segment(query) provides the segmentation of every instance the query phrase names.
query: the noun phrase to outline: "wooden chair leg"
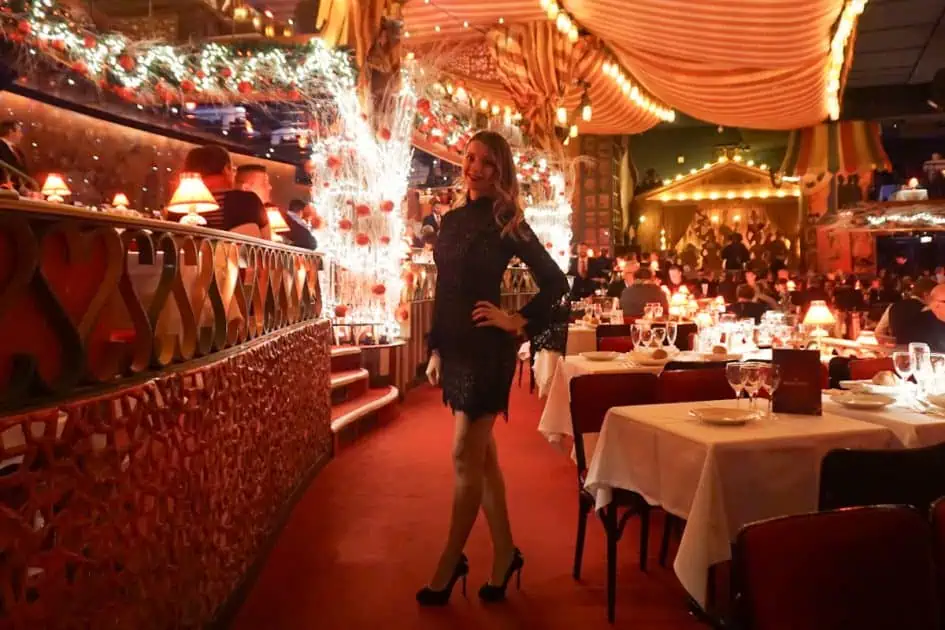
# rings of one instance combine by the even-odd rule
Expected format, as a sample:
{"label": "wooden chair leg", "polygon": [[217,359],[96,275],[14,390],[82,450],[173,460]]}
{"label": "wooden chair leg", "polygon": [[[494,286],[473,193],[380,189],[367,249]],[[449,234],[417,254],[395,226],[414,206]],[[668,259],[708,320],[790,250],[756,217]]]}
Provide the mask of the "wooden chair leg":
{"label": "wooden chair leg", "polygon": [[667,566],[670,539],[677,528],[677,522],[679,519],[671,514],[665,512],[665,516],[659,555],[659,564],[663,567]]}
{"label": "wooden chair leg", "polygon": [[618,540],[617,523],[617,508],[612,504],[606,507],[604,511],[604,524],[607,542],[607,598],[608,596],[607,609],[608,619],[610,623],[615,623],[616,591],[617,559],[617,544]]}
{"label": "wooden chair leg", "polygon": [[646,572],[647,568],[648,546],[649,538],[650,508],[644,508],[640,515],[641,525],[639,547],[639,562],[640,570]]}
{"label": "wooden chair leg", "polygon": [[713,609],[715,605],[716,595],[716,565],[713,565],[708,568],[707,574],[706,595],[706,610],[709,611]]}
{"label": "wooden chair leg", "polygon": [[575,555],[573,570],[573,578],[579,581],[581,571],[587,524],[587,519],[592,507],[587,501],[579,496],[579,505],[578,520]]}

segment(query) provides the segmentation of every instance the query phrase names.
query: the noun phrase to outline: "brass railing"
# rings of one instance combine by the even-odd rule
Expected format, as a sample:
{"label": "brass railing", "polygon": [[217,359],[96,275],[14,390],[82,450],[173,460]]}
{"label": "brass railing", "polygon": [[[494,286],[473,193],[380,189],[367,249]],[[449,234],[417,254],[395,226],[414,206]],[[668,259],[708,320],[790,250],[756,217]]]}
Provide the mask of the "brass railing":
{"label": "brass railing", "polygon": [[45,202],[0,199],[0,411],[18,410],[69,396],[79,387],[116,384],[122,380],[233,349],[263,335],[321,316],[321,295],[318,281],[319,257],[313,252],[230,233],[153,220],[98,212]]}

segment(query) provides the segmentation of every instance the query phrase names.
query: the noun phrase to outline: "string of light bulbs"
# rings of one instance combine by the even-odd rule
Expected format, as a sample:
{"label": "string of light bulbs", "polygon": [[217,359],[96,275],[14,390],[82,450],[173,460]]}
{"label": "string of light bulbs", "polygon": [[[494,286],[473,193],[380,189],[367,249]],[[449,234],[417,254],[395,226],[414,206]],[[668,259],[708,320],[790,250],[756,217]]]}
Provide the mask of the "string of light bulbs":
{"label": "string of light bulbs", "polygon": [[835,32],[831,42],[830,55],[827,66],[826,89],[826,95],[827,109],[830,120],[837,120],[840,115],[840,99],[841,77],[846,58],[846,50],[854,29],[856,22],[865,9],[868,0],[850,0],[845,4]]}

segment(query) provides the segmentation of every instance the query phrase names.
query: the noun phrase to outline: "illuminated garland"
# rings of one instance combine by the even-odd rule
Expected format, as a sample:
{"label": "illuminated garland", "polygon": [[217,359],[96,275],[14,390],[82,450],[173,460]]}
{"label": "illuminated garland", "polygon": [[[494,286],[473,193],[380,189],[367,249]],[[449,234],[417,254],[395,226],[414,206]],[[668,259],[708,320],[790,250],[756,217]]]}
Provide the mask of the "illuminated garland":
{"label": "illuminated garland", "polygon": [[304,46],[262,45],[227,45],[208,43],[196,46],[172,46],[167,44],[134,42],[121,34],[97,34],[79,30],[53,0],[33,0],[24,13],[10,13],[10,2],[1,4],[7,11],[0,21],[0,37],[23,45],[29,57],[42,55],[131,102],[161,104],[191,100],[247,100],[253,98],[292,100],[313,96],[317,91],[335,92],[355,89],[356,74],[348,54],[330,49],[317,37]]}

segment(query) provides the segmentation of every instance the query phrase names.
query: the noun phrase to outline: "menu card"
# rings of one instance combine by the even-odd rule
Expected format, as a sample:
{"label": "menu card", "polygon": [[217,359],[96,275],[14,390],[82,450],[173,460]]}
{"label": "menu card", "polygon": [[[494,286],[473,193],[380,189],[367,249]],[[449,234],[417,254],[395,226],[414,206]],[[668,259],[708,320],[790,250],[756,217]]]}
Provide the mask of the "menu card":
{"label": "menu card", "polygon": [[822,415],[822,396],[821,392],[822,370],[820,362],[820,351],[814,350],[773,349],[773,363],[779,368],[781,381],[773,397],[773,409],[775,413],[786,413],[810,415]]}

